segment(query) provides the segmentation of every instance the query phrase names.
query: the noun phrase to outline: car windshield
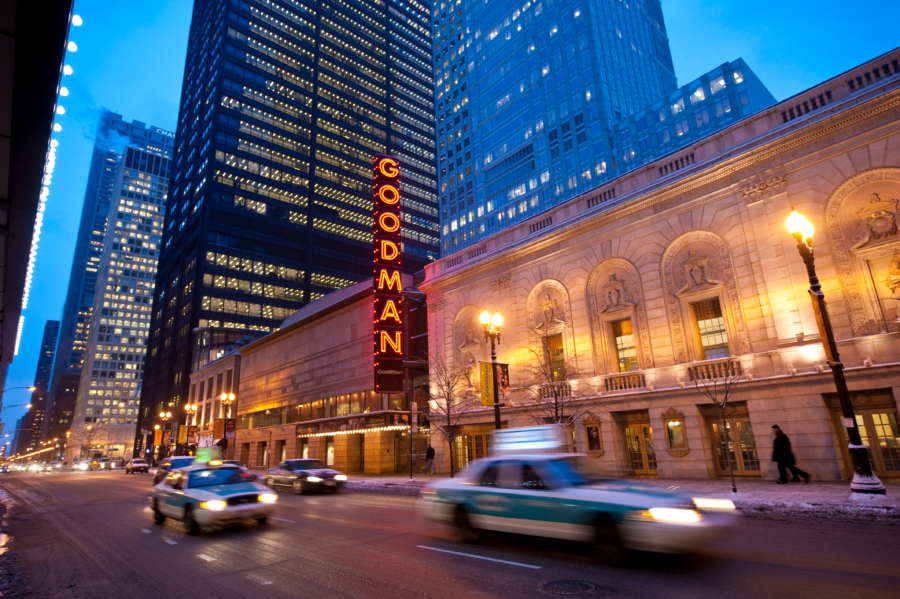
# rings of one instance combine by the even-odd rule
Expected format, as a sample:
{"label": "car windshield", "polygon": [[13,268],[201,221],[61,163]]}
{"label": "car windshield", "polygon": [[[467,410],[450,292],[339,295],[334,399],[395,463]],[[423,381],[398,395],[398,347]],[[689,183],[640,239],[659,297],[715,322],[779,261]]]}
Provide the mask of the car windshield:
{"label": "car windshield", "polygon": [[227,467],[229,468],[213,468],[190,472],[189,487],[193,488],[232,484],[236,484],[248,482],[248,477],[236,468]]}
{"label": "car windshield", "polygon": [[171,460],[170,464],[170,468],[176,469],[190,465],[193,461],[193,458],[184,458],[182,459],[175,459]]}
{"label": "car windshield", "polygon": [[560,459],[552,460],[546,462],[547,466],[552,469],[558,478],[573,486],[593,484],[603,478],[584,457],[577,456],[573,456]]}
{"label": "car windshield", "polygon": [[316,460],[294,460],[296,461],[286,462],[287,469],[298,470],[321,469],[323,467],[320,461]]}

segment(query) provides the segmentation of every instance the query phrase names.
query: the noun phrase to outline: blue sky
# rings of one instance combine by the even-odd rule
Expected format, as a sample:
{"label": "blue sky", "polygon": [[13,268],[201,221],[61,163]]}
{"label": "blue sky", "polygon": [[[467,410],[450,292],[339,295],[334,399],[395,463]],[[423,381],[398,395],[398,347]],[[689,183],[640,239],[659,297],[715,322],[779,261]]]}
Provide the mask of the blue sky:
{"label": "blue sky", "polygon": [[[72,259],[74,238],[82,205],[94,131],[101,107],[115,110],[127,120],[137,119],[151,125],[175,131],[184,58],[192,3],[188,0],[155,0],[151,2],[110,2],[106,0],[75,0],[75,11],[85,23],[71,32],[79,50],[66,59],[75,72],[62,82],[72,92],[62,103],[68,112],[57,119],[64,129],[55,136],[60,142],[35,271],[31,297],[19,350],[7,377],[6,388],[32,384],[45,320],[60,318]],[[679,84],[685,84],[724,62],[743,57],[779,101],[900,45],[896,23],[900,14],[900,3],[895,0],[856,0],[852,3],[824,0],[811,4],[763,0],[736,2],[706,0],[663,0],[663,8]],[[19,389],[3,400],[6,405],[27,402],[28,393]],[[7,432],[23,413],[14,408],[3,413]]]}

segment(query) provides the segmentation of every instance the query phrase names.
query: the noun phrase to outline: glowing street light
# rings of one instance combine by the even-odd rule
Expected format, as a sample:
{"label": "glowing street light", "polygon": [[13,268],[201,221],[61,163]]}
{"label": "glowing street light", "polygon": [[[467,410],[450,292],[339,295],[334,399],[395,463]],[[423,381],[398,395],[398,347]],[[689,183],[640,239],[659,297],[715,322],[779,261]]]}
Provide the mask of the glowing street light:
{"label": "glowing street light", "polygon": [[499,312],[495,312],[492,316],[486,309],[481,314],[479,318],[484,328],[485,340],[490,339],[491,346],[492,379],[495,419],[495,428],[499,431],[501,427],[500,412],[500,405],[498,395],[498,389],[496,352],[495,345],[500,343],[501,333],[500,329],[503,323],[503,319]]}
{"label": "glowing street light", "polygon": [[886,493],[884,486],[872,471],[868,456],[868,451],[861,438],[848,388],[827,309],[824,294],[815,270],[812,240],[815,230],[813,225],[801,214],[793,210],[786,221],[786,227],[796,240],[798,250],[806,266],[810,285],[809,292],[827,361],[831,368],[841,406],[845,428],[849,439],[849,453],[853,462],[854,474],[851,484],[851,492],[869,495]]}

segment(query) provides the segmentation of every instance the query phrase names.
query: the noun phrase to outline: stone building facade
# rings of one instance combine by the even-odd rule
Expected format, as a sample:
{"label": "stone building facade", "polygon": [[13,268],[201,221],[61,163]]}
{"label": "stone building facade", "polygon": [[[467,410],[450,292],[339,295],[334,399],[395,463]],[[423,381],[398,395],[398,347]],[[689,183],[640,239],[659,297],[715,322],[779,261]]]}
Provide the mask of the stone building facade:
{"label": "stone building facade", "polygon": [[[525,376],[533,348],[582,376],[571,382],[572,394],[589,393],[591,411],[573,427],[573,448],[588,453],[604,471],[616,474],[705,477],[725,474],[725,450],[734,452],[736,475],[774,478],[770,426],[777,423],[790,436],[799,464],[817,479],[841,479],[851,475],[842,420],[810,300],[806,268],[784,223],[792,208],[804,214],[817,228],[812,244],[857,415],[879,476],[900,476],[900,430],[897,425],[900,367],[900,50],[895,50],[667,156],[486,239],[483,243],[428,265],[422,290],[428,294],[430,353],[451,356],[459,368],[491,357],[477,316],[485,309],[504,316],[498,361],[510,363],[512,405],[501,409],[504,427],[535,424],[525,389],[535,382]],[[494,409],[473,410],[460,432],[458,466],[488,450]],[[725,425],[712,402],[697,392],[694,381],[736,372],[744,375],[728,408]],[[445,469],[449,467],[448,448],[435,442]]]}

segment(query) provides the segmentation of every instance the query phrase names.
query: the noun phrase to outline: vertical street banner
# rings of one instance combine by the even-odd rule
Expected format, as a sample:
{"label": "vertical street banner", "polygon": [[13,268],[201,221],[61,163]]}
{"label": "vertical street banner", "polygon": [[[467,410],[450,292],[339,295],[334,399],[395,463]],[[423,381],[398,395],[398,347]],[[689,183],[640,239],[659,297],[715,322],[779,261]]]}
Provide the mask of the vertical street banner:
{"label": "vertical street banner", "polygon": [[232,440],[236,438],[236,419],[232,418],[226,418],[225,421],[224,434],[224,438]]}
{"label": "vertical street banner", "polygon": [[491,362],[480,361],[479,363],[481,394],[481,402],[483,406],[494,406],[494,386],[493,382],[494,378],[493,370],[493,366]]}
{"label": "vertical street banner", "polygon": [[188,425],[179,425],[177,437],[177,444],[183,444],[187,443],[188,433]]}
{"label": "vertical street banner", "polygon": [[160,446],[162,442],[162,431],[158,429],[154,431],[154,446]]}
{"label": "vertical street banner", "polygon": [[511,393],[509,379],[509,364],[501,363],[497,363],[495,373],[497,400],[502,406],[511,406]]}
{"label": "vertical street banner", "polygon": [[225,432],[225,418],[218,418],[214,420],[213,437],[219,440],[224,438]]}
{"label": "vertical street banner", "polygon": [[404,392],[403,369],[404,350],[401,273],[401,227],[399,161],[394,157],[383,155],[375,155],[374,162],[374,373],[375,390],[379,393]]}

